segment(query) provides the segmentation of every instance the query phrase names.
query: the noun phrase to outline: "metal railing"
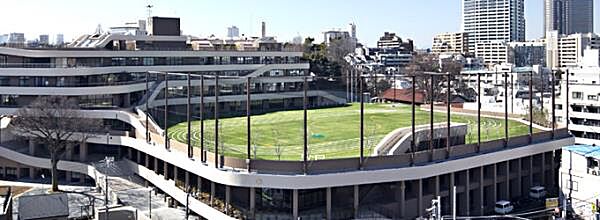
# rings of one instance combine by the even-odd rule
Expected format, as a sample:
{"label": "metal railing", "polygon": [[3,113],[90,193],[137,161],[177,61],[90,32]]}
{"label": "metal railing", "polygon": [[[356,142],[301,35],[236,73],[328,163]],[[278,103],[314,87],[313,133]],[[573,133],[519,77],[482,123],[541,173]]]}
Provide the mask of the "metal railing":
{"label": "metal railing", "polygon": [[[482,116],[482,99],[483,95],[481,73],[477,78],[475,101],[477,105],[476,114],[469,116],[475,118],[476,132],[476,141],[457,145],[451,141],[451,121],[465,112],[452,113],[455,104],[454,100],[461,97],[454,86],[462,81],[460,74],[438,73],[424,73],[420,75],[392,76],[379,76],[360,74],[353,76],[331,77],[305,76],[295,86],[300,92],[294,96],[281,96],[282,99],[296,99],[299,105],[290,110],[300,111],[301,125],[295,128],[300,134],[301,149],[302,153],[298,155],[299,161],[280,161],[256,158],[254,151],[255,132],[253,128],[255,111],[250,104],[258,96],[251,92],[251,85],[255,85],[254,79],[241,77],[236,82],[247,88],[235,94],[222,95],[225,85],[220,82],[237,77],[208,76],[195,74],[167,73],[157,73],[167,75],[186,76],[188,86],[199,86],[190,84],[192,80],[202,79],[201,82],[210,81],[211,97],[205,97],[205,89],[200,90],[200,94],[193,94],[189,91],[178,99],[168,95],[158,116],[163,118],[162,125],[165,131],[164,137],[168,137],[164,147],[168,149],[175,144],[188,149],[188,157],[194,157],[192,135],[187,135],[179,142],[170,138],[169,128],[172,118],[184,119],[179,121],[186,124],[186,134],[193,134],[192,120],[200,121],[201,131],[200,157],[202,162],[212,163],[217,168],[230,167],[262,172],[293,173],[320,173],[334,171],[407,167],[434,161],[448,160],[467,156],[523,146],[543,141],[548,141],[568,137],[568,130],[556,128],[555,113],[552,107],[552,127],[550,132],[539,132],[534,128],[533,115],[534,111],[533,92],[529,93],[526,113],[523,117],[526,121],[526,132],[520,135],[511,134],[509,116],[515,116],[509,113],[508,93],[511,92],[510,98],[512,103],[516,86],[513,79],[509,82],[507,73],[499,79],[504,81],[498,89],[505,91],[503,112],[493,116]],[[411,116],[409,125],[413,134],[418,123],[416,118],[425,116],[416,114],[416,105],[427,103],[432,108],[428,117],[419,120],[427,119],[432,127],[436,119],[445,121],[447,127],[444,146],[434,146],[433,137],[429,143],[429,149],[418,152],[416,135],[412,136],[410,150],[401,155],[367,157],[368,153],[371,149],[368,145],[373,142],[372,137],[366,131],[370,119],[365,118],[367,103],[384,100],[409,103]],[[312,117],[314,112],[318,113],[317,109],[321,108],[320,103],[315,104],[313,96],[309,96],[309,91],[331,88],[345,89],[348,97],[358,97],[360,106],[356,111],[356,120],[360,120],[355,136],[358,141],[358,156],[336,159],[314,160],[310,150],[312,145],[309,141],[318,141],[319,135],[309,131],[308,117]],[[228,121],[220,114],[225,104],[213,105],[208,109],[204,106],[214,103],[222,103],[221,99],[230,100],[232,95],[241,99],[233,101],[246,102],[246,106],[240,105],[239,112],[245,111],[245,125],[235,125],[246,127],[245,138],[245,149],[239,148],[238,156],[225,155],[223,152],[228,145],[219,134],[222,130],[220,120]],[[497,139],[483,140],[482,126],[489,117],[495,117],[499,119],[496,131]],[[534,91],[534,73],[527,73],[526,80],[528,91]],[[199,105],[204,112],[200,117],[192,116],[192,105]],[[178,111],[176,107],[170,107],[169,100],[187,106],[184,111]],[[396,84],[398,77],[409,83],[409,88],[398,88]],[[434,114],[434,105],[441,105],[445,107],[445,114]],[[165,80],[165,94],[172,92],[168,85],[170,80]],[[212,140],[212,151],[204,144]],[[211,130],[213,137],[207,138],[205,132]],[[208,120],[214,128],[204,128]],[[391,82],[394,84],[379,88],[384,84]],[[554,73],[552,75],[552,85],[555,85]],[[394,90],[404,90],[399,94]],[[393,90],[393,96],[387,92]],[[207,117],[206,110],[212,117]],[[429,83],[425,86],[418,83]],[[281,135],[277,132],[270,135]],[[201,84],[201,89],[207,85]]]}

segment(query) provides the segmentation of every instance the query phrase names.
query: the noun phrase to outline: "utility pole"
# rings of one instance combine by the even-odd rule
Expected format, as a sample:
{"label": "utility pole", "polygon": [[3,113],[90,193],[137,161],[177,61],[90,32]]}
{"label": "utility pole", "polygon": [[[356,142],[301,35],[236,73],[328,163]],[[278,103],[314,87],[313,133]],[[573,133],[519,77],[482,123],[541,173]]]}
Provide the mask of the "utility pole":
{"label": "utility pole", "polygon": [[152,190],[154,189],[150,188],[149,193],[149,218],[152,219]]}

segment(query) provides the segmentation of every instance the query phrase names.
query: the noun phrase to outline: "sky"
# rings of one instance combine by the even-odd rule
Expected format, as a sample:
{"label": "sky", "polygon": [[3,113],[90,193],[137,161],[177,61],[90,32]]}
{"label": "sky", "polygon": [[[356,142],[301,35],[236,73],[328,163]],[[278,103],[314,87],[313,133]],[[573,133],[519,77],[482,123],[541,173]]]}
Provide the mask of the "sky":
{"label": "sky", "polygon": [[[227,27],[235,25],[240,29],[240,34],[260,36],[261,21],[267,22],[267,35],[276,36],[279,41],[291,41],[295,36],[314,37],[320,42],[323,38],[321,32],[332,29],[347,29],[350,22],[357,24],[357,34],[359,41],[372,47],[385,31],[397,33],[400,37],[413,39],[418,48],[429,48],[436,33],[461,31],[461,0],[278,0],[59,0],[1,0],[0,9],[0,34],[15,32],[24,32],[27,39],[35,39],[41,34],[51,34],[51,41],[56,33],[63,33],[67,41],[83,34],[93,33],[99,24],[106,30],[112,26],[116,26],[146,18],[148,14],[146,5],[153,4],[152,15],[157,16],[181,17],[181,28],[184,34],[205,37],[212,35],[226,37]],[[525,0],[527,39],[534,39],[543,36],[543,0]],[[595,8],[595,30],[600,32],[600,0],[594,0]]]}

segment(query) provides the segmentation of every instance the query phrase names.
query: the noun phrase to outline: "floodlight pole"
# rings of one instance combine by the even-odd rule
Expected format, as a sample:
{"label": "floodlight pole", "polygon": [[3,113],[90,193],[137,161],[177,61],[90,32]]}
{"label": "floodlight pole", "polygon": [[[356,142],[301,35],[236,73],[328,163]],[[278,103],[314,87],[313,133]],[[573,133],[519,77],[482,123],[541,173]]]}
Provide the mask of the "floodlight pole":
{"label": "floodlight pole", "polygon": [[539,74],[540,74],[541,82],[541,97],[540,95],[541,108],[540,108],[542,113],[543,113],[544,107],[544,96],[545,84],[546,82],[544,80],[544,74],[542,70]]}
{"label": "floodlight pole", "polygon": [[508,74],[506,71],[504,74],[503,72],[504,78],[504,103],[504,121],[505,125],[504,129],[505,137],[505,147],[508,147],[509,136],[509,132],[508,125],[509,127],[508,114]]}
{"label": "floodlight pole", "polygon": [[169,146],[168,127],[168,100],[169,96],[168,79],[168,73],[165,73],[165,89],[164,116],[164,122],[165,126],[164,133],[164,140],[165,149],[170,151]]}
{"label": "floodlight pole", "polygon": [[219,78],[218,73],[215,73],[215,81],[214,79],[215,84],[214,88],[215,96],[214,108],[215,128],[214,126],[215,132],[214,131],[215,138],[214,136],[215,160],[214,158],[215,166],[216,168],[220,168],[219,151]]}
{"label": "floodlight pole", "polygon": [[364,159],[364,96],[363,79],[362,75],[358,77],[359,89],[360,94],[359,98],[360,102],[360,155],[359,168],[361,168],[362,170]]}
{"label": "floodlight pole", "polygon": [[551,99],[552,105],[552,137],[554,140],[555,136],[556,124],[555,105],[556,92],[555,89],[556,84],[555,83],[555,74],[553,71],[551,75],[552,91],[552,101]]}
{"label": "floodlight pole", "polygon": [[480,72],[478,73],[477,74],[477,120],[477,152],[480,152],[481,148],[481,72]]}
{"label": "floodlight pole", "polygon": [[146,110],[145,114],[145,118],[146,136],[146,142],[149,143],[150,141],[149,122],[149,100],[150,96],[149,85],[149,79],[150,73],[148,72],[146,72],[146,90],[145,97],[146,95],[145,106],[145,110]]}
{"label": "floodlight pole", "polygon": [[566,123],[566,127],[567,131],[569,128],[569,124],[570,120],[569,115],[570,107],[570,103],[569,105],[570,98],[569,98],[571,94],[570,93],[569,84],[570,84],[569,80],[570,74],[570,72],[567,68],[566,73],[566,95],[565,93],[566,101],[565,111],[566,113],[565,117]]}
{"label": "floodlight pole", "polygon": [[308,147],[308,137],[307,116],[307,108],[308,96],[307,98],[308,81],[306,76],[304,76],[303,89],[303,141],[303,170],[306,175],[308,172],[308,165],[307,167],[308,159],[308,153],[307,155]]}
{"label": "floodlight pole", "polygon": [[416,111],[415,107],[416,95],[415,96],[416,90],[416,76],[412,74],[412,95],[411,114],[411,130],[412,134],[411,149],[411,160],[414,165],[414,161],[416,149],[416,136],[415,129],[416,131],[415,124],[415,111]]}
{"label": "floodlight pole", "polygon": [[434,142],[434,94],[434,88],[435,88],[434,84],[435,80],[434,78],[434,74],[430,74],[431,85],[430,86],[430,98],[430,110],[429,114],[430,122],[430,146],[429,146],[431,154],[431,160],[433,160]]}
{"label": "floodlight pole", "polygon": [[447,96],[447,101],[446,105],[447,109],[447,132],[446,149],[447,153],[446,157],[449,157],[450,150],[451,144],[451,119],[450,120],[451,114],[451,107],[450,103],[451,99],[451,94],[450,90],[451,86],[451,77],[449,72],[445,74],[447,74],[447,92],[446,90]]}
{"label": "floodlight pole", "polygon": [[531,144],[533,140],[532,141],[533,129],[533,86],[533,72],[530,72],[529,77],[529,144]]}
{"label": "floodlight pole", "polygon": [[[251,95],[250,88],[251,78],[247,76],[246,87],[246,108],[247,136],[247,159],[250,160],[251,158]],[[274,137],[277,138],[279,137]]]}
{"label": "floodlight pole", "polygon": [[201,162],[206,162],[206,155],[204,143],[204,107],[205,109],[204,100],[204,75],[201,75],[200,84],[200,134],[200,146]]}
{"label": "floodlight pole", "polygon": [[189,158],[193,158],[193,151],[191,137],[191,131],[192,133],[191,124],[191,73],[188,73],[187,76],[187,136],[186,134],[188,149],[188,156]]}
{"label": "floodlight pole", "polygon": [[511,74],[511,113],[514,114],[514,94],[515,96],[514,91],[514,76],[515,75]]}

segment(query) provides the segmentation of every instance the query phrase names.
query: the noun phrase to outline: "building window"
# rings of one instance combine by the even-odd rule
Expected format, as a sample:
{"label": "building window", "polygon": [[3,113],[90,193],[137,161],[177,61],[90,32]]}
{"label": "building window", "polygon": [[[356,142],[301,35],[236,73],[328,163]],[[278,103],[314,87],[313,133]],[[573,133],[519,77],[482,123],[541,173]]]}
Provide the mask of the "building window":
{"label": "building window", "polygon": [[579,99],[579,100],[583,99],[583,93],[581,92],[572,92],[572,98],[575,99]]}
{"label": "building window", "polygon": [[588,100],[598,101],[598,96],[596,95],[588,95]]}
{"label": "building window", "polygon": [[29,77],[25,76],[21,76],[23,77],[19,77],[19,86],[29,86]]}
{"label": "building window", "polygon": [[578,190],[578,182],[576,181],[571,181],[568,179],[565,180],[565,185],[567,189],[572,189],[572,190],[577,192]]}

